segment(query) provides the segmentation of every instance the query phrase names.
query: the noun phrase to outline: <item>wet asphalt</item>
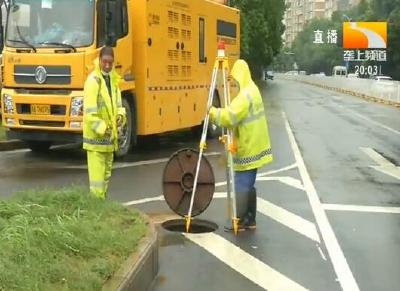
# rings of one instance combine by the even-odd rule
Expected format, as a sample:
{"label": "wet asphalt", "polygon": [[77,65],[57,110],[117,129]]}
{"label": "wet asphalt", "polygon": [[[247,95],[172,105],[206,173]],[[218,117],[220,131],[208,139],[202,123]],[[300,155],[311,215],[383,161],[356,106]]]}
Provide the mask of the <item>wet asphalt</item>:
{"label": "wet asphalt", "polygon": [[[158,224],[160,247],[160,271],[153,287],[154,291],[224,290],[341,290],[345,285],[335,268],[336,257],[330,255],[320,225],[311,205],[303,177],[291,144],[285,123],[286,116],[322,206],[329,208],[324,210],[356,284],[360,290],[400,290],[400,213],[389,213],[388,209],[400,209],[400,179],[371,168],[378,164],[361,149],[367,148],[377,153],[396,167],[400,166],[400,110],[389,106],[367,102],[358,98],[289,81],[276,80],[261,86],[269,125],[274,157],[274,162],[258,172],[266,174],[267,179],[258,179],[257,184],[259,198],[274,206],[258,213],[256,232],[244,232],[236,236],[222,231],[227,219],[226,199],[216,197],[201,217],[219,225],[214,235],[201,237],[211,244],[209,249],[202,247],[197,238],[189,238],[180,233],[173,233],[165,230]],[[162,195],[162,175],[168,157],[181,148],[196,148],[198,140],[189,130],[171,135],[165,135],[147,140],[144,146],[134,151],[124,159],[116,161],[109,192],[109,199],[125,202],[138,201],[135,206],[147,213],[157,223],[173,218],[173,214],[164,201],[150,199]],[[85,154],[78,144],[54,148],[46,155],[37,155],[26,150],[0,153],[0,197],[7,198],[16,192],[34,188],[56,188],[74,185],[88,187]],[[207,158],[212,165],[216,182],[224,182],[225,171],[221,156],[213,155]],[[207,152],[222,152],[222,147],[218,141],[209,141]],[[315,230],[316,237],[311,238],[305,234],[306,224]],[[338,210],[340,205],[353,205],[351,212]],[[361,206],[376,207],[376,212],[363,211]],[[222,250],[216,248],[218,238],[224,242]],[[281,287],[291,282],[295,282],[296,288]],[[303,221],[298,230],[294,226],[294,221]],[[225,186],[218,186],[216,192],[225,192]],[[272,270],[272,274],[281,274],[276,278],[265,270]],[[281,284],[274,287],[273,280]],[[140,203],[139,199],[151,198]],[[267,279],[257,278],[256,273]],[[227,256],[224,251],[233,255]]]}

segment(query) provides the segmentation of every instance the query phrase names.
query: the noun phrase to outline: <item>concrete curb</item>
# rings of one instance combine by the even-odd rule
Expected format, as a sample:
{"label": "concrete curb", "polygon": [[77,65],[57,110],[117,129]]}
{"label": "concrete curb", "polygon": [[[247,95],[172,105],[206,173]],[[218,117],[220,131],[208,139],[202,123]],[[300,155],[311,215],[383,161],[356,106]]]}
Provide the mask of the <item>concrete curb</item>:
{"label": "concrete curb", "polygon": [[392,106],[399,108],[400,108],[400,103],[395,101],[387,100],[382,99],[377,97],[371,96],[358,92],[353,91],[351,90],[334,87],[329,86],[301,80],[286,78],[281,78],[283,79],[302,83],[321,88],[328,90],[334,91],[345,94],[351,95],[365,100]]}
{"label": "concrete curb", "polygon": [[139,244],[137,252],[129,257],[117,272],[102,288],[103,291],[128,291],[137,290],[143,291],[150,290],[154,280],[157,275],[159,267],[158,254],[158,236],[155,227],[148,218],[145,219],[150,226],[147,235],[143,238]]}
{"label": "concrete curb", "polygon": [[17,140],[12,140],[8,141],[0,141],[0,151],[8,151],[20,149],[24,149],[28,147],[27,146],[23,141]]}

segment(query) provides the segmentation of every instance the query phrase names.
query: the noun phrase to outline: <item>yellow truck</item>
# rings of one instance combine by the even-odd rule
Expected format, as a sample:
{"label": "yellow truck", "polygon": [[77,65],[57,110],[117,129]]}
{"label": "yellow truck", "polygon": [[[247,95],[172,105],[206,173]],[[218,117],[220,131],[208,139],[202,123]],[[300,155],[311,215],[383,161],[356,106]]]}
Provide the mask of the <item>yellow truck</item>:
{"label": "yellow truck", "polygon": [[[127,111],[128,122],[122,133],[119,155],[125,155],[136,141],[137,136],[150,135],[199,126],[204,118],[212,68],[216,56],[218,41],[225,41],[226,53],[232,63],[239,57],[240,45],[240,12],[219,2],[225,1],[190,0],[12,0],[9,6],[2,64],[3,87],[1,93],[2,121],[7,130],[8,139],[23,139],[33,151],[45,151],[55,142],[80,142],[82,138],[82,123],[83,87],[87,76],[92,70],[100,48],[107,44],[115,48],[115,68],[122,78],[120,86],[123,98],[123,104]],[[219,93],[215,92],[215,105],[220,104]]]}

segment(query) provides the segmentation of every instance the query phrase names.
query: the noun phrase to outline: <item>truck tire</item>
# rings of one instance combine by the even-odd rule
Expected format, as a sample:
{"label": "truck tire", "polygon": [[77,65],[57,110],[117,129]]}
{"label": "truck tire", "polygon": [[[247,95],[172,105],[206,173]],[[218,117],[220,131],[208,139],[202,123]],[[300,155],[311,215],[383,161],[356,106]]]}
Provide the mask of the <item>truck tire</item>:
{"label": "truck tire", "polygon": [[122,129],[122,134],[118,141],[119,143],[119,148],[115,155],[118,159],[128,154],[129,150],[130,150],[133,132],[133,122],[132,124],[133,116],[133,111],[128,101],[124,98],[122,100],[122,106],[125,107],[127,120],[125,125]]}
{"label": "truck tire", "polygon": [[28,146],[32,152],[37,153],[46,153],[49,149],[52,144],[52,142],[48,141],[37,141],[27,140],[29,141],[25,141]]}

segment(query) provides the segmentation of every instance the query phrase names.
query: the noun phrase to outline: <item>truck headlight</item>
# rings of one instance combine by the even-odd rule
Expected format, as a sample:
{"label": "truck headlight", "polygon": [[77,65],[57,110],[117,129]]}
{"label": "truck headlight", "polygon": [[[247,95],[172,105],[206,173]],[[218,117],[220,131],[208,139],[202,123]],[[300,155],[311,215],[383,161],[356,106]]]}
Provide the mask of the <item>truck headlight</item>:
{"label": "truck headlight", "polygon": [[4,93],[3,98],[4,112],[9,114],[13,114],[14,112],[14,108],[13,99],[11,95],[5,94]]}
{"label": "truck headlight", "polygon": [[71,101],[71,111],[70,115],[73,116],[79,116],[83,115],[83,97],[73,97]]}

